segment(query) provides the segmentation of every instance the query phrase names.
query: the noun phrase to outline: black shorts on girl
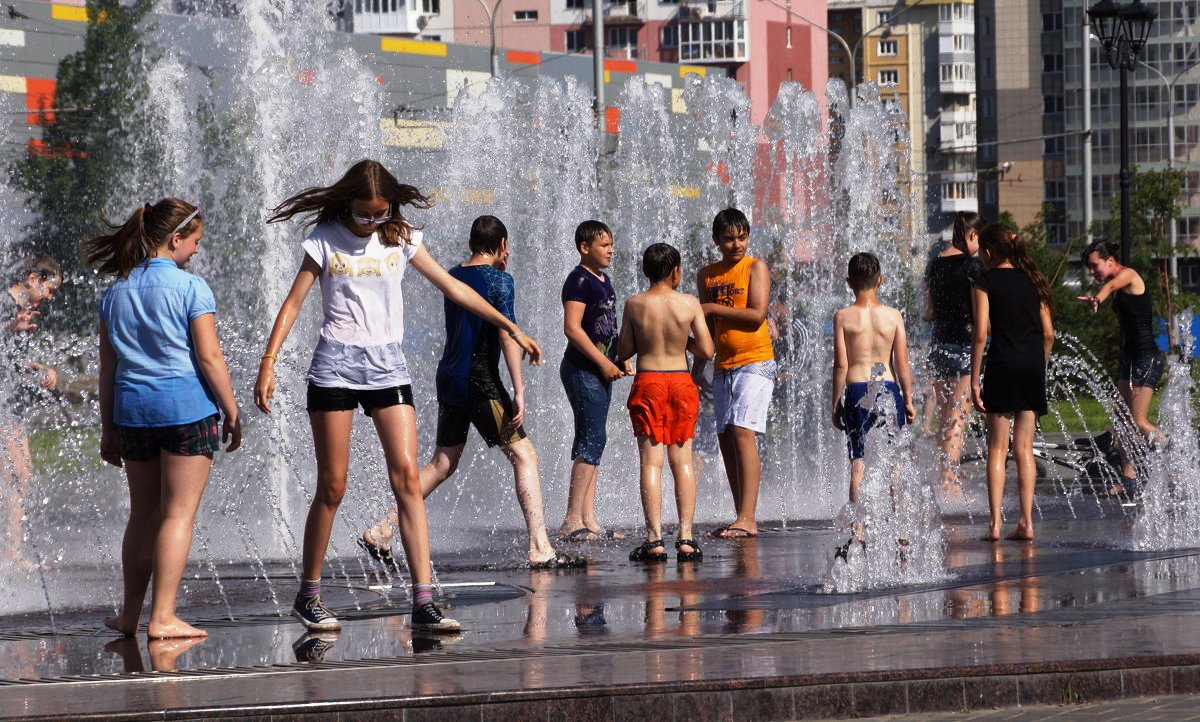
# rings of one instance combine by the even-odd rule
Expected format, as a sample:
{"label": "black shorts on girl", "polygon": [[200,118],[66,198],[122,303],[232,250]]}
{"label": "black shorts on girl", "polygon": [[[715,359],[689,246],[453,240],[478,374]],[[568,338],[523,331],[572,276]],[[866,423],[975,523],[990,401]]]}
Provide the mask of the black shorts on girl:
{"label": "black shorts on girl", "polygon": [[129,461],[147,461],[157,458],[162,451],[187,456],[210,456],[218,450],[220,441],[219,414],[214,414],[201,420],[181,425],[148,427],[118,426],[118,430],[122,459]]}
{"label": "black shorts on girl", "polygon": [[1123,354],[1119,355],[1118,372],[1118,378],[1123,381],[1128,380],[1132,386],[1155,388],[1158,384],[1164,372],[1165,358],[1162,353],[1140,356],[1132,358]]}
{"label": "black shorts on girl", "polygon": [[352,389],[337,387],[321,387],[309,382],[307,388],[307,401],[306,410],[310,412],[328,412],[353,410],[360,405],[367,416],[371,415],[372,410],[400,405],[414,406],[412,388],[409,384],[400,386],[376,389]]}

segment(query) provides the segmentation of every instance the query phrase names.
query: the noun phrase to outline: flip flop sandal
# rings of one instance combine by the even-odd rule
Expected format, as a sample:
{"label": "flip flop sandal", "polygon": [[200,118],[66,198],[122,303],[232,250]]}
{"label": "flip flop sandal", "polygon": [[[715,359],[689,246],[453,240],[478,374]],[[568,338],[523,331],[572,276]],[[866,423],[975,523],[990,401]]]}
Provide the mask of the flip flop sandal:
{"label": "flip flop sandal", "polygon": [[[691,539],[678,539],[674,545],[677,551],[677,561],[682,562],[703,561],[703,552],[695,541]],[[693,548],[693,551],[685,552],[680,548],[686,545]]]}
{"label": "flip flop sandal", "polygon": [[530,562],[529,569],[533,571],[542,571],[562,569],[579,569],[587,567],[587,559],[582,557],[572,557],[562,552],[556,552],[554,557],[542,562]]}
{"label": "flip flop sandal", "polygon": [[630,561],[641,562],[665,562],[668,557],[667,552],[653,552],[652,550],[656,548],[665,546],[662,540],[647,540],[630,552],[629,557]]}
{"label": "flip flop sandal", "polygon": [[558,538],[561,542],[576,543],[580,543],[594,540],[590,538],[596,534],[586,527],[582,527],[565,534],[560,534]]}
{"label": "flip flop sandal", "polygon": [[364,550],[373,559],[391,570],[399,572],[399,566],[390,549],[385,547],[374,544],[361,537],[356,540],[358,546]]}
{"label": "flip flop sandal", "polygon": [[719,539],[732,540],[749,539],[756,538],[758,534],[739,527],[728,526],[718,530],[714,530],[714,533],[718,533],[721,535],[714,537]]}
{"label": "flip flop sandal", "polygon": [[725,538],[720,535],[730,527],[727,525],[716,528],[708,531],[704,534],[709,538],[718,539]]}

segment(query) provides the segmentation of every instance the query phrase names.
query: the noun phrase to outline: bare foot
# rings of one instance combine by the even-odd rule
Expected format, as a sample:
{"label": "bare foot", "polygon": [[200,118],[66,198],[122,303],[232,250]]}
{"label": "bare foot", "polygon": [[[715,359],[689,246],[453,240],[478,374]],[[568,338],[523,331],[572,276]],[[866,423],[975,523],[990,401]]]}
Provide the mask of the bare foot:
{"label": "bare foot", "polygon": [[721,539],[743,539],[756,538],[758,535],[756,524],[752,522],[747,523],[735,521],[731,525],[715,529],[709,532],[709,537]]}
{"label": "bare foot", "polygon": [[104,621],[105,626],[119,632],[123,635],[129,637],[136,635],[139,625],[136,619],[131,622],[125,619],[124,613],[123,615],[107,618]]}
{"label": "bare foot", "polygon": [[981,539],[983,541],[995,542],[1000,540],[1001,532],[1000,527],[990,527],[988,533],[984,535]]}
{"label": "bare foot", "polygon": [[175,617],[164,623],[159,623],[152,620],[148,626],[148,637],[154,639],[207,637],[208,633],[192,626],[177,617]]}
{"label": "bare foot", "polygon": [[1032,530],[1019,526],[1017,526],[1011,533],[1005,536],[1005,540],[1016,541],[1034,541],[1034,536]]}
{"label": "bare foot", "polygon": [[153,639],[148,642],[147,647],[151,662],[151,667],[155,672],[176,671],[176,659],[186,650],[204,641],[203,637],[193,637],[189,638]]}

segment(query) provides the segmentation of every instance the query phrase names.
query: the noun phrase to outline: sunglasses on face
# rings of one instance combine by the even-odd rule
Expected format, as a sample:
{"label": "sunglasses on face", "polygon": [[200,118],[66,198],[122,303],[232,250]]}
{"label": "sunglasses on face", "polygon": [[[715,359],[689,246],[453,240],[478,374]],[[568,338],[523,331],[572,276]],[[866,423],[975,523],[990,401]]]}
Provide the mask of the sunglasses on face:
{"label": "sunglasses on face", "polygon": [[349,213],[351,219],[357,224],[361,226],[380,225],[391,220],[392,216],[389,208],[385,215],[379,216],[361,215],[351,210]]}

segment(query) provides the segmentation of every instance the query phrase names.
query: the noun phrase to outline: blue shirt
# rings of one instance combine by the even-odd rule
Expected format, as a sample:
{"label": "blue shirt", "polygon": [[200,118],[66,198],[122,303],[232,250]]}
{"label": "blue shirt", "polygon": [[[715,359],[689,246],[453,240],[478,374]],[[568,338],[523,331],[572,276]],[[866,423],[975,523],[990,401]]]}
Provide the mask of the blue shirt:
{"label": "blue shirt", "polygon": [[[563,286],[561,298],[564,304],[568,301],[575,301],[584,303],[584,310],[581,322],[582,329],[599,352],[615,364],[617,359],[616,344],[618,334],[615,292],[608,275],[601,273],[599,278],[581,266],[577,266],[569,274]],[[564,357],[576,366],[599,374],[599,367],[568,341]]]}
{"label": "blue shirt", "polygon": [[[446,346],[437,371],[437,394],[440,404],[463,406],[480,400],[501,398],[503,392],[498,367],[501,352],[498,328],[447,298],[444,303],[446,334]],[[460,266],[449,270],[452,276],[468,285],[506,317],[515,323],[514,306],[514,284],[512,276],[489,265]]]}
{"label": "blue shirt", "polygon": [[163,258],[152,258],[134,269],[127,278],[119,278],[107,288],[101,299],[100,314],[117,357],[114,400],[114,422],[124,426],[146,427],[188,424],[219,412],[215,398],[204,382],[195,355],[190,333],[190,322],[202,315],[216,312],[215,298],[204,280],[179,268],[173,261]]}

